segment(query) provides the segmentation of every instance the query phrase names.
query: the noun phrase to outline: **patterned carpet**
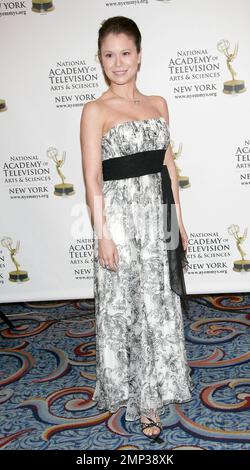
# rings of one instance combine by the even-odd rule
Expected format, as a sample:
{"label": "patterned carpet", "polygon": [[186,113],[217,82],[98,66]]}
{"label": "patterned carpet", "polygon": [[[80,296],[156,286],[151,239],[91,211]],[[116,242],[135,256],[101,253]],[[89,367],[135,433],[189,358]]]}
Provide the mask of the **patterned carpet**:
{"label": "patterned carpet", "polygon": [[8,450],[15,449],[51,450],[56,449],[87,450],[120,449],[172,449],[245,450],[250,448],[249,413],[250,393],[249,346],[250,294],[225,294],[227,295],[196,296],[190,297],[191,315],[184,318],[187,352],[195,387],[192,401],[179,405],[169,405],[163,417],[163,444],[154,443],[140,433],[139,422],[125,423],[123,406],[116,414],[100,413],[91,399],[95,383],[95,337],[94,300],[11,304],[1,304],[0,309],[14,323],[15,329],[11,329],[1,320],[0,325],[0,448]]}

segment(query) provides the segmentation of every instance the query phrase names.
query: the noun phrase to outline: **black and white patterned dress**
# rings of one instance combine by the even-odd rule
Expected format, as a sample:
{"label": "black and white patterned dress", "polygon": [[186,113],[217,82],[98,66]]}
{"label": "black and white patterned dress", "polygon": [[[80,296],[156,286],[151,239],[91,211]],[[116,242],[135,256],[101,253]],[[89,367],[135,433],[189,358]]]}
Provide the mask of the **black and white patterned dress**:
{"label": "black and white patterned dress", "polygon": [[[132,421],[138,419],[141,414],[148,415],[153,408],[161,415],[164,411],[164,405],[189,401],[193,387],[186,356],[183,321],[179,297],[169,287],[169,268],[163,229],[163,211],[161,201],[162,187],[160,172],[136,177],[103,182],[103,193],[107,226],[117,247],[119,255],[119,266],[116,272],[103,268],[98,261],[98,241],[94,230],[94,284],[96,327],[96,366],[97,380],[93,398],[97,403],[98,408],[115,412],[122,406],[126,406],[125,420]],[[149,150],[167,149],[170,139],[168,124],[163,117],[150,119],[129,121],[114,125],[102,138],[102,161]]]}

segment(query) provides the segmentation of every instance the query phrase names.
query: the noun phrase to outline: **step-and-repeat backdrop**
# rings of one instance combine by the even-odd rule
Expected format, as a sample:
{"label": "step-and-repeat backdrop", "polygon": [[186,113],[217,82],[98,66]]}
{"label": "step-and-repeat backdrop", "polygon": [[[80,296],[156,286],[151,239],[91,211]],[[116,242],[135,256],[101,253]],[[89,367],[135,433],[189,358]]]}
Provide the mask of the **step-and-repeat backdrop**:
{"label": "step-and-repeat backdrop", "polygon": [[127,16],[136,21],[142,34],[142,66],[138,74],[137,85],[142,93],[164,96],[169,106],[171,142],[179,177],[180,195],[184,223],[189,237],[188,255],[189,269],[185,274],[187,293],[217,293],[250,291],[250,249],[249,216],[250,170],[249,98],[250,80],[249,55],[250,33],[249,25],[250,5],[249,0],[208,0],[130,0],[118,1],[96,0],[32,0],[12,1],[0,1],[0,122],[1,142],[0,165],[1,184],[0,243],[0,290],[1,302],[87,298],[93,297],[93,233],[86,204],[81,159],[79,128],[82,107],[89,101],[98,98],[107,88],[101,69],[96,57],[98,30],[103,20],[116,15]]}

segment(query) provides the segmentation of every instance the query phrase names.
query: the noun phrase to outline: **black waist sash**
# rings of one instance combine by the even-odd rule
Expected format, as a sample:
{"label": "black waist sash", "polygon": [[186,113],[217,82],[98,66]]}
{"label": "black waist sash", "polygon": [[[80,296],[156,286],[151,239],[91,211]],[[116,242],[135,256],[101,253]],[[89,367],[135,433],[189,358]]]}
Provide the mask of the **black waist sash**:
{"label": "black waist sash", "polygon": [[129,155],[107,159],[102,162],[103,176],[103,181],[114,180],[136,177],[161,172],[163,213],[164,233],[167,244],[167,250],[169,266],[170,286],[173,291],[180,297],[183,308],[188,311],[187,296],[183,268],[188,267],[188,261],[182,244],[173,194],[172,190],[171,181],[167,166],[163,164],[166,149],[161,149],[157,150],[145,151]]}

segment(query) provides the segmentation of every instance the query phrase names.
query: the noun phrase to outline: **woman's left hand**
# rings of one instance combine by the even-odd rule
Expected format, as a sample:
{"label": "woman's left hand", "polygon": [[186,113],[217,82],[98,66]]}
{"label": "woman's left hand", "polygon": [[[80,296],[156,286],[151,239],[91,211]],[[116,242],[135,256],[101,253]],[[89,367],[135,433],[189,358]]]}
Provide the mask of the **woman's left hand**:
{"label": "woman's left hand", "polygon": [[183,224],[181,224],[179,228],[180,228],[180,233],[182,241],[183,248],[185,252],[186,252],[188,245],[188,236],[185,229]]}

